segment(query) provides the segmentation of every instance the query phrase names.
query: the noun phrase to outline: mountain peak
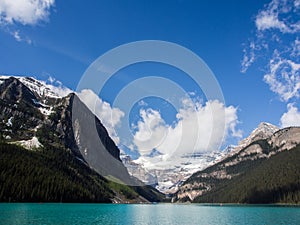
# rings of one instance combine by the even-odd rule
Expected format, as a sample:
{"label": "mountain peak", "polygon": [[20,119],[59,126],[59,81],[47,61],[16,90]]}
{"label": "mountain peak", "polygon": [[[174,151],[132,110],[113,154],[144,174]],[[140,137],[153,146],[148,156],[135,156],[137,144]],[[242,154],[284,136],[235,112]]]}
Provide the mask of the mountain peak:
{"label": "mountain peak", "polygon": [[259,139],[264,139],[268,138],[272,135],[277,131],[280,129],[276,126],[266,122],[261,122],[257,128],[251,132],[250,136],[248,138],[252,139],[251,140],[251,142],[256,140]]}
{"label": "mountain peak", "polygon": [[266,139],[271,137],[275,132],[279,130],[280,129],[276,126],[270,123],[266,122],[261,122],[256,129],[254,129],[248,137],[239,142],[238,146],[232,151],[232,154],[238,152],[247,146],[251,143],[257,140]]}
{"label": "mountain peak", "polygon": [[22,102],[31,105],[38,105],[36,97],[30,89],[22,83],[19,79],[13,77],[9,77],[6,79],[2,80],[0,90],[0,99],[5,99],[6,101],[10,101],[14,103],[18,103]]}
{"label": "mountain peak", "polygon": [[51,82],[50,84],[44,81],[41,81],[35,78],[30,76],[8,75],[1,75],[0,78],[0,83],[3,82],[11,77],[17,79],[21,82],[34,93],[40,98],[43,99],[49,98],[52,99],[58,99],[66,96],[73,91],[70,90],[70,89],[64,86],[58,81]]}
{"label": "mountain peak", "polygon": [[280,129],[278,127],[270,123],[266,122],[262,122],[258,125],[258,129],[265,129],[276,130]]}

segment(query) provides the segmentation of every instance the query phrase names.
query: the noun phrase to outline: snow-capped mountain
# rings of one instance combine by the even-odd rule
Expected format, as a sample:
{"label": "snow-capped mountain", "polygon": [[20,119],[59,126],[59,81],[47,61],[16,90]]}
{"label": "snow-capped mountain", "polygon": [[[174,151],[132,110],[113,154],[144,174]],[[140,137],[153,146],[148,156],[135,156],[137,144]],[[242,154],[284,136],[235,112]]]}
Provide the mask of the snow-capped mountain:
{"label": "snow-capped mountain", "polygon": [[230,153],[234,146],[228,146],[224,151],[220,151],[195,153],[181,156],[182,157],[175,157],[171,159],[172,163],[170,164],[168,160],[168,166],[162,165],[160,168],[156,166],[156,167],[149,166],[148,163],[153,159],[150,157],[145,158],[141,157],[136,160],[132,160],[129,155],[121,155],[121,158],[124,164],[127,168],[130,174],[136,177],[145,183],[153,186],[160,191],[164,193],[169,194],[173,193],[177,191],[179,186],[194,173],[203,169],[219,161],[229,153]]}

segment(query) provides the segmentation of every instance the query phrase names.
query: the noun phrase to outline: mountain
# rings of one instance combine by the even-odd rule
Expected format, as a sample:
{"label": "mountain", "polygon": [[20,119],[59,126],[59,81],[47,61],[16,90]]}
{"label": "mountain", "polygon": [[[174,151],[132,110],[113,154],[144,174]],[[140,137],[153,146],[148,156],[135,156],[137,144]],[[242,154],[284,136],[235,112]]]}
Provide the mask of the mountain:
{"label": "mountain", "polygon": [[122,160],[128,171],[131,175],[136,177],[145,183],[151,185],[161,192],[167,194],[171,194],[175,193],[178,189],[178,187],[194,173],[203,169],[219,161],[233,150],[233,146],[229,146],[222,151],[206,152],[202,152],[173,157],[170,161],[173,162],[166,166],[162,165],[160,168],[157,166],[153,167],[147,166],[149,161],[153,160],[151,156],[145,157],[140,158],[136,160],[132,160],[129,155],[122,155]]}
{"label": "mountain", "polygon": [[179,202],[192,201],[192,202],[213,203],[300,203],[300,166],[299,162],[300,156],[300,127],[292,127],[281,129],[267,123],[261,123],[259,127],[252,132],[249,137],[245,139],[229,154],[223,159],[217,163],[201,171],[194,174],[181,185],[178,192],[174,196],[173,201]]}
{"label": "mountain", "polygon": [[266,139],[272,136],[275,132],[279,130],[279,128],[269,123],[263,122],[259,124],[257,128],[253,130],[249,136],[241,141],[238,146],[235,147],[231,152],[231,154],[234,154],[238,152],[253,142],[257,140]]}
{"label": "mountain", "polygon": [[[50,190],[45,190],[46,194],[33,198],[32,201],[58,201],[54,189],[61,194],[60,199],[67,201],[105,202],[109,201],[120,202],[133,201],[137,202],[156,201],[161,201],[164,196],[151,187],[145,186],[139,181],[129,175],[120,158],[120,151],[109,136],[107,131],[100,121],[75,94],[67,90],[63,94],[55,92],[55,87],[46,84],[30,77],[14,77],[0,76],[0,127],[1,157],[6,159],[1,165],[3,169],[0,178],[6,185],[1,185],[1,202],[10,199],[17,201],[29,201],[32,194],[33,185],[39,193],[44,193],[43,189],[49,185]],[[47,185],[41,181],[41,175],[48,181]],[[17,187],[15,191],[8,189],[10,185]],[[130,186],[126,186],[121,180],[125,180]],[[58,182],[64,180],[64,186]],[[10,165],[17,165],[11,170]],[[84,195],[79,193],[80,191],[88,194]],[[95,132],[90,131],[94,126]],[[15,152],[15,158],[11,153]],[[40,174],[36,178],[34,174]],[[45,164],[44,168],[40,164]]]}

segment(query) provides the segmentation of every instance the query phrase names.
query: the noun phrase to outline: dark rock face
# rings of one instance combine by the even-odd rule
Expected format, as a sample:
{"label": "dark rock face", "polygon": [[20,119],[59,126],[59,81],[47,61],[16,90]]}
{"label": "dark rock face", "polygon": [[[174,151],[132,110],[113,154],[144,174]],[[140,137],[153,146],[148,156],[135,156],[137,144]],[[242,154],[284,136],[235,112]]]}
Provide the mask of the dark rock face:
{"label": "dark rock face", "polygon": [[42,123],[43,116],[38,109],[39,105],[38,101],[35,95],[24,85],[18,80],[12,77],[5,80],[0,86],[0,133],[1,138],[12,139],[12,140],[23,139],[30,139],[34,134],[34,130],[38,125]]}
{"label": "dark rock face", "polygon": [[128,173],[120,158],[120,151],[112,140],[109,136],[107,131],[100,121],[80,100],[77,96],[73,94],[69,98],[70,105],[72,108],[73,135],[75,139],[76,144],[81,154],[87,163],[99,173],[105,176],[111,176],[125,183],[133,186],[138,185],[135,180],[132,179]]}
{"label": "dark rock face", "polygon": [[29,88],[28,88],[16,78],[11,77],[8,79],[4,80],[4,81],[0,86],[0,99],[10,101],[8,102],[15,103],[20,103],[27,104],[27,106],[39,106],[38,101],[36,97],[31,91]]}
{"label": "dark rock face", "polygon": [[[72,117],[73,127],[77,132],[75,136],[79,140],[75,140],[77,141],[79,145],[82,144],[79,139],[80,139],[80,137],[77,129],[79,128],[78,125],[80,126],[81,130],[84,128],[86,133],[86,139],[90,141],[93,141],[91,137],[90,138],[91,133],[90,129],[92,129],[94,125],[95,126],[97,131],[95,139],[100,139],[103,146],[113,157],[119,161],[121,161],[120,156],[120,151],[111,138],[110,138],[108,133],[106,129],[102,124],[98,118],[87,108],[75,94],[71,94],[69,100],[69,110],[72,110]],[[79,121],[82,124],[78,124]]]}

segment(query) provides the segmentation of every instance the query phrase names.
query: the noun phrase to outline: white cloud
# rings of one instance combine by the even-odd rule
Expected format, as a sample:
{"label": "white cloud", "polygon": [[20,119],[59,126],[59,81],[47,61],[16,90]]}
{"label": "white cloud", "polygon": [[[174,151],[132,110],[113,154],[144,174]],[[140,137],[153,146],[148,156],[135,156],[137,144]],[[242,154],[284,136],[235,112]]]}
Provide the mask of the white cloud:
{"label": "white cloud", "polygon": [[168,129],[168,125],[166,125],[159,112],[152,109],[146,109],[148,110],[141,109],[140,111],[140,115],[142,119],[142,120],[138,122],[137,126],[134,128],[137,130],[134,136],[134,143],[137,147],[141,155],[149,154],[152,150],[158,147],[163,142],[166,135]]}
{"label": "white cloud", "polygon": [[56,80],[54,77],[50,76],[49,76],[47,80],[49,82],[51,83],[49,84],[53,84]]}
{"label": "white cloud", "polygon": [[265,9],[260,11],[256,17],[255,23],[258,30],[261,31],[272,29],[278,29],[280,32],[285,33],[295,33],[300,31],[299,21],[295,21],[291,20],[290,19],[287,15],[289,13],[297,9],[298,5],[298,1],[288,1],[276,0],[272,0],[265,8]]}
{"label": "white cloud", "polygon": [[16,41],[21,42],[26,42],[28,44],[32,44],[31,38],[30,40],[28,37],[22,37],[20,33],[20,31],[16,30],[15,31],[11,31],[10,34],[14,37]]}
{"label": "white cloud", "polygon": [[286,26],[284,22],[280,21],[279,22],[278,15],[263,11],[263,12],[258,15],[255,22],[258,30],[274,29],[278,29],[283,32],[291,32],[289,28]]}
{"label": "white cloud", "polygon": [[20,42],[22,40],[19,34],[19,31],[14,31],[12,35],[13,35],[16,40],[16,41]]}
{"label": "white cloud", "polygon": [[[255,25],[256,31],[254,36],[250,38],[248,42],[245,46],[243,50],[243,58],[241,62],[241,72],[245,73],[252,64],[259,59],[265,60],[270,53],[274,52],[274,48],[276,45],[277,51],[292,54],[293,48],[297,47],[298,43],[294,40],[298,40],[300,29],[300,22],[299,18],[300,14],[299,0],[272,0],[270,3],[265,5],[262,10],[259,11],[255,17]],[[287,36],[287,38],[283,38]]]}
{"label": "white cloud", "polygon": [[72,90],[62,85],[63,84],[56,83],[57,86],[46,84],[46,85],[49,89],[55,93],[57,93],[59,96],[64,97],[73,92]]}
{"label": "white cloud", "polygon": [[237,109],[232,106],[226,107],[218,101],[210,101],[203,105],[199,102],[192,102],[187,99],[185,99],[181,108],[176,116],[177,120],[175,124],[171,125],[166,124],[159,112],[152,109],[140,110],[141,121],[137,124],[133,142],[142,156],[143,157],[150,153],[155,149],[164,155],[166,159],[174,155],[178,156],[195,152],[199,152],[217,150],[226,137],[230,136],[241,137],[241,131],[235,129],[238,122],[237,113]]}
{"label": "white cloud", "polygon": [[299,57],[300,55],[300,42],[298,38],[293,42],[295,43],[292,43],[292,50],[291,55],[294,57]]}
{"label": "white cloud", "polygon": [[294,106],[294,104],[291,104],[291,103],[287,105],[287,112],[283,114],[280,120],[281,124],[281,127],[297,126],[300,126],[300,113],[297,107]]}
{"label": "white cloud", "polygon": [[288,102],[293,99],[300,97],[300,43],[299,39],[300,27],[300,0],[273,0],[268,4],[264,5],[263,9],[259,11],[255,18],[256,31],[255,36],[249,39],[248,43],[244,49],[244,56],[241,65],[241,72],[246,72],[249,67],[256,61],[260,63],[264,67],[259,69],[264,71],[263,79],[269,86],[271,91],[277,94],[281,101]]}
{"label": "white cloud", "polygon": [[244,73],[245,73],[250,66],[254,63],[255,59],[255,46],[254,42],[251,42],[249,46],[249,49],[244,48],[243,51],[243,58],[241,64],[241,72]]}
{"label": "white cloud", "polygon": [[41,21],[47,21],[50,13],[50,9],[54,6],[55,0],[0,0],[0,24],[10,24],[19,23],[23,25],[35,25]]}
{"label": "white cloud", "polygon": [[50,89],[52,92],[57,94],[58,96],[63,97],[64,97],[73,92],[72,90],[62,84],[62,82],[51,76],[49,76],[47,81],[40,81],[43,85]]}
{"label": "white cloud", "polygon": [[43,21],[48,21],[48,16],[49,18],[51,8],[54,7],[55,0],[0,0],[0,28],[5,32],[6,32],[14,37],[16,41],[21,42],[25,42],[28,44],[32,44],[32,40],[26,35],[21,35],[19,30],[21,28],[16,25],[28,25],[33,26]]}
{"label": "white cloud", "polygon": [[120,140],[116,132],[115,128],[120,125],[121,119],[124,115],[124,112],[117,108],[112,108],[109,103],[106,102],[102,100],[99,96],[95,94],[92,90],[85,89],[78,93],[77,94],[78,96],[87,106],[101,121],[107,130],[110,136],[118,146],[119,142],[120,144]]}
{"label": "white cloud", "polygon": [[300,64],[298,64],[289,59],[281,58],[279,54],[275,50],[275,53],[269,64],[269,73],[264,76],[264,81],[269,84],[270,88],[273,92],[277,93],[283,101],[287,101],[294,97],[299,97],[300,85]]}

